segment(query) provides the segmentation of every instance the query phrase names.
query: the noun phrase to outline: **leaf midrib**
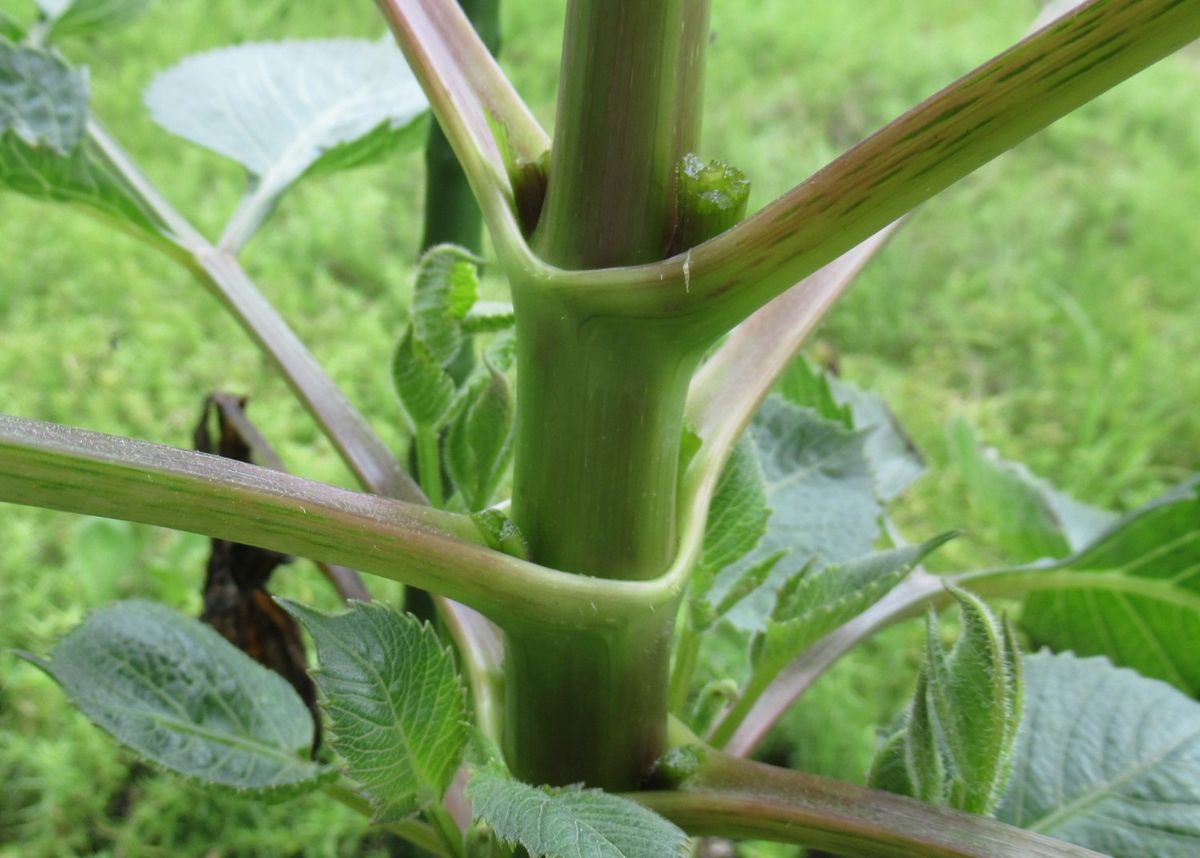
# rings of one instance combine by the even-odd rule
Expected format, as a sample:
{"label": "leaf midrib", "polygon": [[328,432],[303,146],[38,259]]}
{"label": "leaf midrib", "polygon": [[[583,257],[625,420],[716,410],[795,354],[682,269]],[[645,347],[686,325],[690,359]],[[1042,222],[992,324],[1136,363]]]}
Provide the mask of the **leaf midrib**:
{"label": "leaf midrib", "polygon": [[1105,798],[1121,798],[1113,794],[1117,788],[1125,784],[1156,766],[1186,743],[1200,739],[1200,727],[1193,731],[1182,735],[1162,749],[1156,755],[1139,763],[1115,778],[1101,782],[1072,801],[1025,827],[1029,830],[1040,833],[1049,833],[1059,824],[1092,806]]}

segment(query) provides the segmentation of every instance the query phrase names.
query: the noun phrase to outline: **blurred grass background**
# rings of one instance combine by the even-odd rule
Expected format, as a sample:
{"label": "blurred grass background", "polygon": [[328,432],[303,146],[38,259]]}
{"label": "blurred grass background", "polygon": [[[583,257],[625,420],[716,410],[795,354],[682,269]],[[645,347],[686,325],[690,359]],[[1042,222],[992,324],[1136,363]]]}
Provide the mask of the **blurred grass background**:
{"label": "blurred grass background", "polygon": [[[938,559],[953,569],[998,559],[985,531],[974,531],[961,479],[947,463],[945,424],[963,415],[986,441],[1088,502],[1121,510],[1137,505],[1196,469],[1200,459],[1200,327],[1198,195],[1200,188],[1200,52],[1193,46],[1064,120],[930,203],[877,260],[817,336],[820,356],[835,355],[843,375],[884,395],[927,455],[933,469],[896,507],[897,518],[914,538],[958,526],[969,532]],[[218,387],[253,394],[252,415],[298,474],[350,486],[332,451],[237,327],[189,277],[132,241],[76,213],[3,195],[0,206],[0,411],[187,447],[203,394]],[[703,156],[728,158],[752,177],[752,207],[761,206],[890,118],[1012,42],[1037,12],[1035,1],[959,3],[954,0],[758,0],[753,4],[714,0]],[[315,798],[273,807],[203,793],[174,778],[147,773],[69,708],[60,692],[31,667],[0,654],[0,856],[399,855],[356,816]],[[422,181],[420,155],[409,152],[377,167],[301,184],[245,253],[245,265],[335,378],[398,450],[404,443],[385,371],[393,339],[402,323],[419,233]],[[333,35],[377,36],[384,30],[370,2],[177,0],[157,4],[139,24],[101,40],[68,42],[65,52],[90,66],[95,110],[179,207],[213,236],[244,187],[238,168],[157,130],[141,106],[140,93],[156,73],[192,52],[239,41]],[[133,596],[159,599],[196,614],[207,544],[197,537],[0,505],[0,645],[44,653],[93,606]],[[820,683],[771,749],[772,755],[827,774],[860,779],[878,726],[908,692],[910,629],[900,629],[866,647]],[[552,122],[563,1],[504,0],[504,64],[547,127]],[[278,591],[329,606],[333,603],[315,572],[298,564],[277,577]],[[26,0],[0,0],[0,10],[26,19]],[[395,596],[395,588],[371,582],[380,597]]]}

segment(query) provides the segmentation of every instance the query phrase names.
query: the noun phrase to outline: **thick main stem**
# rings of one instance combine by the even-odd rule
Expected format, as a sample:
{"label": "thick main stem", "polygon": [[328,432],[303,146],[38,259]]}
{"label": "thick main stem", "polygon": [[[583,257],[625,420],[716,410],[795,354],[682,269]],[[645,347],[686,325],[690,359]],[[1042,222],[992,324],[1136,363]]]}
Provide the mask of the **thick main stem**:
{"label": "thick main stem", "polygon": [[[664,574],[677,550],[676,503],[685,395],[701,349],[671,321],[609,318],[588,308],[586,295],[562,295],[535,278],[512,277],[518,329],[518,408],[513,513],[538,563],[571,572],[612,579],[645,580]],[[704,50],[707,39],[708,0],[569,0],[557,120],[546,201],[533,243],[544,260],[563,268],[593,268],[662,259],[675,227],[675,168],[682,154],[696,147]],[[665,745],[670,638],[676,603],[670,600],[649,608],[643,618],[603,633],[511,631],[507,634],[506,743],[510,765],[527,781],[555,783],[583,782],[612,789],[633,787]]]}
{"label": "thick main stem", "polygon": [[[513,513],[539,563],[572,572],[615,579],[642,580],[659,576],[668,568],[676,550],[675,515],[683,407],[687,386],[698,357],[658,324],[644,325],[578,316],[555,300],[515,288],[518,324],[518,420]],[[601,634],[510,631],[506,639],[506,744],[510,763],[525,780],[561,784],[581,781],[613,789],[631,788],[664,747],[669,649],[675,602],[670,600],[648,609],[644,619]]]}
{"label": "thick main stem", "polygon": [[567,13],[558,109],[545,208],[534,239],[534,248],[545,260],[566,269],[600,268],[654,261],[664,256],[675,225],[675,169],[682,155],[696,147],[700,128],[703,65],[708,32],[708,0],[570,0]]}
{"label": "thick main stem", "polygon": [[518,421],[513,503],[513,515],[528,542],[534,559],[543,566],[605,578],[644,581],[665,572],[675,552],[675,507],[685,394],[699,355],[682,347],[665,326],[578,316],[555,301],[526,295],[516,289],[518,337]]}
{"label": "thick main stem", "polygon": [[666,609],[635,623],[604,632],[558,629],[510,630],[506,635],[506,754],[516,775],[526,781],[562,785],[579,782],[614,790],[640,784],[666,745],[667,672],[659,667],[666,664],[670,650],[673,611]]}

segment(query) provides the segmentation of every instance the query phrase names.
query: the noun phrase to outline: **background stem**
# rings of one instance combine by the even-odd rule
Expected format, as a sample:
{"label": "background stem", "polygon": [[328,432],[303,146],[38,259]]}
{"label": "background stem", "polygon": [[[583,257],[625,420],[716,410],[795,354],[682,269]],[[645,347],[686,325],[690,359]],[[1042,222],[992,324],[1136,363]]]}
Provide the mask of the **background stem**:
{"label": "background stem", "polygon": [[674,791],[634,793],[630,797],[678,824],[691,834],[772,840],[815,847],[854,858],[1099,858],[1099,853],[983,817],[829,779],[735,758],[696,746],[694,769],[676,782]]}
{"label": "background stem", "polygon": [[[426,178],[424,230],[421,245],[424,250],[442,243],[450,243],[465,247],[477,253],[482,250],[482,216],[465,173],[439,123],[433,121],[430,125],[425,151]],[[499,0],[459,0],[459,4],[491,54],[498,56],[501,40]]]}

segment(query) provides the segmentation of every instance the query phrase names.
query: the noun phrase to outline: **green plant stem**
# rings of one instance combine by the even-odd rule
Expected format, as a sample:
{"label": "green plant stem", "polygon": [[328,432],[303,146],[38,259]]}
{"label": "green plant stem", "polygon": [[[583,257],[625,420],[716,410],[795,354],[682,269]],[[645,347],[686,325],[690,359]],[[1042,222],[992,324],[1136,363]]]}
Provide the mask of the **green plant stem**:
{"label": "green plant stem", "polygon": [[608,581],[546,569],[485,547],[475,524],[463,516],[325,485],[257,466],[183,450],[13,417],[0,416],[0,500],[163,526],[344,565],[437,592],[480,610],[499,623],[590,630],[618,629],[649,614],[658,616],[677,598],[681,578],[649,582]]}
{"label": "green plant stem", "polygon": [[193,273],[222,303],[271,360],[360,481],[372,491],[416,503],[423,500],[419,490],[357,410],[349,402],[278,313],[260,293],[232,255],[215,249],[194,227],[173,208],[141,172],[121,146],[95,120],[88,124],[88,139],[113,170],[117,172],[139,198],[171,232],[176,245],[171,255]]}
{"label": "green plant stem", "polygon": [[[547,295],[553,286],[540,278],[547,268],[526,263],[520,277],[510,270],[517,318],[519,376],[513,514],[538,562],[569,571],[608,578],[647,579],[664,574],[680,549],[676,520],[684,399],[703,346],[672,323],[606,319],[585,302]],[[708,0],[570,0],[567,11],[556,127],[545,203],[532,243],[540,259],[563,270],[628,265],[662,258],[674,232],[676,167],[683,153],[697,148],[708,19]],[[527,725],[509,729],[509,760],[526,779],[558,783],[580,780],[614,789],[636,783],[646,763],[662,748],[667,711],[670,638],[676,603],[652,625],[623,640],[591,642],[587,664],[572,664],[572,648],[547,648],[537,635],[509,634],[508,721],[581,724],[570,735],[533,737]],[[595,682],[580,677],[582,667],[600,671]],[[614,716],[609,724],[595,718],[600,711]],[[615,699],[624,711],[611,711]]]}
{"label": "green plant stem", "polygon": [[[379,7],[425,93],[435,115],[469,181],[500,259],[507,264],[526,264],[532,260],[516,215],[509,157],[534,164],[550,146],[547,137],[499,67],[455,0],[376,0]],[[503,129],[505,154],[493,128]]]}
{"label": "green plant stem", "polygon": [[444,804],[437,802],[426,809],[425,815],[443,843],[447,852],[455,858],[461,858],[464,854],[464,842],[463,833],[449,813]]}
{"label": "green plant stem", "polygon": [[1010,826],[985,817],[934,806],[905,797],[749,761],[698,747],[685,749],[694,763],[680,776],[667,778],[671,791],[632,793],[629,797],[680,825],[690,834],[760,839],[799,844],[855,858],[1101,858],[1099,853]]}
{"label": "green plant stem", "polygon": [[433,507],[440,508],[444,504],[439,447],[439,432],[435,429],[418,428],[415,438],[418,461],[418,475],[422,489]]}
{"label": "green plant stem", "polygon": [[642,581],[664,573],[676,551],[675,512],[684,400],[689,380],[700,355],[682,345],[671,327],[656,324],[640,325],[591,317],[514,283],[518,339],[517,425],[512,515],[529,544],[533,559],[544,566],[605,578]]}
{"label": "green plant stem", "polygon": [[641,783],[666,744],[667,664],[670,652],[672,611],[669,606],[619,628],[601,631],[513,626],[506,635],[505,753],[513,772],[527,782],[561,785],[582,782],[609,790],[628,789]]}
{"label": "green plant stem", "polygon": [[[517,319],[519,375],[513,513],[538,563],[581,574],[632,581],[663,576],[680,549],[676,521],[684,400],[704,344],[684,335],[674,322],[609,319],[567,296],[552,296],[536,270],[526,264],[524,272],[510,271]],[[572,0],[568,5],[556,128],[546,200],[532,243],[542,260],[565,269],[634,264],[662,258],[675,230],[675,170],[681,156],[698,145],[708,0]],[[671,631],[678,602],[673,601],[660,613],[617,634],[570,640],[532,630],[512,630],[506,638],[506,749],[510,765],[525,780],[562,784],[579,781],[611,789],[635,786],[665,745]],[[571,725],[548,734],[540,724]]]}
{"label": "green plant stem", "polygon": [[773,298],[930,197],[1108,89],[1200,36],[1200,0],[1092,0],[937,93],[732,229],[684,254],[656,263],[602,271],[580,271],[561,279],[562,289],[585,289],[592,293],[595,311],[645,318],[691,312],[695,330],[718,336]]}
{"label": "green plant stem", "polygon": [[[417,820],[402,821],[385,826],[398,836],[439,858],[459,858],[461,852],[449,852],[443,839],[433,827]],[[365,817],[372,817],[373,810],[368,800],[363,797],[348,780],[342,779],[323,788],[323,792],[328,796]]]}
{"label": "green plant stem", "polygon": [[[435,122],[430,125],[425,151],[426,179],[422,248],[427,249],[438,244],[449,243],[465,247],[477,253],[482,250],[482,217],[466,175],[440,125]],[[459,5],[473,25],[482,42],[493,56],[497,56],[500,48],[500,0],[459,0]]]}
{"label": "green plant stem", "polygon": [[534,238],[534,249],[551,264],[570,269],[599,268],[652,261],[663,257],[675,226],[675,170],[684,152],[695,150],[699,138],[704,58],[708,35],[708,0],[570,0],[567,12],[555,134],[545,208]]}
{"label": "green plant stem", "polygon": [[[419,487],[400,467],[388,449],[348,401],[274,309],[263,298],[231,255],[218,251],[159,193],[117,141],[94,119],[88,123],[88,141],[169,234],[150,244],[194,272],[217,295],[252,337],[270,356],[364,487],[370,492],[422,504],[427,502]],[[501,647],[499,633],[483,616],[446,598],[437,596],[434,601],[458,647],[463,668],[471,685],[478,715],[489,715],[499,708],[495,678],[500,669]]]}
{"label": "green plant stem", "polygon": [[675,649],[675,655],[670,674],[669,711],[677,715],[681,713],[686,705],[691,683],[699,657],[701,648],[701,634],[694,629],[690,618],[691,612],[689,608],[684,610],[684,620],[678,634]]}

